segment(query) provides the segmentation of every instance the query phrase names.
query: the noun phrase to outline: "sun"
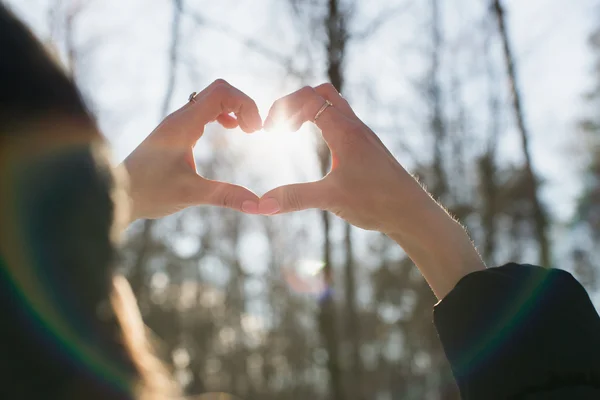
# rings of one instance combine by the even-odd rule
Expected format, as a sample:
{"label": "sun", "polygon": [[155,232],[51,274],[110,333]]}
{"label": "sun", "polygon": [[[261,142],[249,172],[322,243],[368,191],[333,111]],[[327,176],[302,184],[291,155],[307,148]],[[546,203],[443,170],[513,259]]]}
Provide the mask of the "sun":
{"label": "sun", "polygon": [[[303,124],[298,131],[292,131],[287,120],[278,120],[268,131],[263,129],[249,134],[245,133],[239,128],[227,130],[215,123],[205,131],[203,138],[196,146],[195,154],[198,159],[216,159],[217,168],[206,169],[208,179],[223,180],[249,188],[259,196],[280,185],[314,181],[322,177],[317,150],[322,140],[318,128],[309,122]],[[257,102],[264,122],[271,104]]]}
{"label": "sun", "polygon": [[227,143],[235,147],[239,163],[244,165],[244,170],[259,178],[261,186],[272,186],[318,179],[319,169],[317,150],[318,136],[309,123],[304,124],[298,131],[292,132],[286,121],[279,121],[269,130],[260,130],[250,134],[245,134],[239,129],[226,133],[228,137]]}

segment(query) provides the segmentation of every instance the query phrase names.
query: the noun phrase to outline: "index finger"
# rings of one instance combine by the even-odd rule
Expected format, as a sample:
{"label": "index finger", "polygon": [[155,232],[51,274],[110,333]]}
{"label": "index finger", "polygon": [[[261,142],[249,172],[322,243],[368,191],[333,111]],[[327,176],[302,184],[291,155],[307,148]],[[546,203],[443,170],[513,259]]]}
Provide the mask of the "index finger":
{"label": "index finger", "polygon": [[214,82],[196,96],[189,109],[198,123],[204,125],[217,119],[220,115],[225,114],[234,113],[238,120],[240,127],[244,132],[250,133],[262,128],[262,121],[256,104],[251,98],[241,91],[223,80],[219,79]]}
{"label": "index finger", "polygon": [[[305,122],[313,122],[320,128],[326,141],[334,140],[340,131],[348,127],[352,122],[351,116],[347,115],[336,99],[323,96],[325,93],[321,91],[321,94],[312,87],[308,86],[299,90],[276,101],[271,108],[264,124],[266,130],[272,129],[278,120],[292,121],[292,129],[297,130]],[[327,104],[326,101],[330,101],[333,105],[323,110],[315,122],[315,117],[323,107]]]}

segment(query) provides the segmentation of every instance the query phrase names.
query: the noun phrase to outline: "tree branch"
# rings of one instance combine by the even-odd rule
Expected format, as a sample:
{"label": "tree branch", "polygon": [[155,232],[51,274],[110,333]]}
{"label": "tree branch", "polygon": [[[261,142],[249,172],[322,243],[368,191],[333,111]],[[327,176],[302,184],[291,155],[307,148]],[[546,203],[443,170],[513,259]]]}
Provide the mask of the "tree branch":
{"label": "tree branch", "polygon": [[268,47],[256,39],[248,37],[225,24],[215,20],[210,19],[201,15],[196,12],[191,11],[185,13],[196,25],[206,27],[222,33],[238,42],[248,49],[253,51],[262,56],[266,59],[279,65],[287,70],[290,74],[299,79],[305,79],[309,73],[297,69],[294,65],[293,57],[288,57]]}

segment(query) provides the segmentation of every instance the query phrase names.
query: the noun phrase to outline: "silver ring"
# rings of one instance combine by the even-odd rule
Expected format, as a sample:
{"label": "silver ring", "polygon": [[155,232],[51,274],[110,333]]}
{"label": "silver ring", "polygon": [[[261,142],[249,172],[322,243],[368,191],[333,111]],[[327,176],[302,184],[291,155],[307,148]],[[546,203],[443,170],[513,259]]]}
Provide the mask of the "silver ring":
{"label": "silver ring", "polygon": [[188,100],[190,102],[194,102],[196,101],[195,98],[196,97],[198,93],[196,92],[192,92],[189,97]]}
{"label": "silver ring", "polygon": [[332,104],[329,100],[325,100],[325,102],[323,105],[316,114],[314,118],[315,123],[317,120],[323,113],[328,107],[333,106],[333,102]]}

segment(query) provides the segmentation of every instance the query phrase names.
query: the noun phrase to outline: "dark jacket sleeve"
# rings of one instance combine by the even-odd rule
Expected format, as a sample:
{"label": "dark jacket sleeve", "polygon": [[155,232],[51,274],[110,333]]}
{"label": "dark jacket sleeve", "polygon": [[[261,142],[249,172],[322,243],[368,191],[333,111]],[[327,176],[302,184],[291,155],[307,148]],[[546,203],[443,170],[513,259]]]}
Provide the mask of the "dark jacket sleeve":
{"label": "dark jacket sleeve", "polygon": [[467,275],[457,285],[434,309],[434,321],[441,341],[464,400],[485,399],[600,399],[600,319],[586,291],[572,275],[560,269],[546,269],[529,265],[509,264],[502,267],[492,268]]}

